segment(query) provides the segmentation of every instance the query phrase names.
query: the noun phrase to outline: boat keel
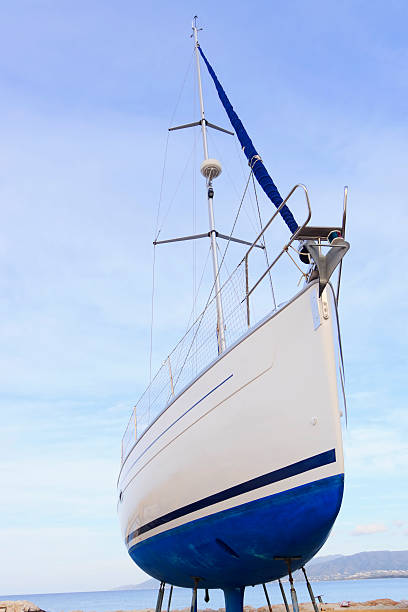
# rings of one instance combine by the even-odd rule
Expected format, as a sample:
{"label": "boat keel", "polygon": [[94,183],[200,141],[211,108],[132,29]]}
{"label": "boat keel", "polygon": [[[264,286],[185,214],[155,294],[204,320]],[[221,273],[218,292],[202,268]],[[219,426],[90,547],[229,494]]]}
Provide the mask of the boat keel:
{"label": "boat keel", "polygon": [[243,612],[243,606],[245,587],[237,587],[235,588],[228,588],[223,590],[224,594],[225,604],[225,608],[226,612]]}

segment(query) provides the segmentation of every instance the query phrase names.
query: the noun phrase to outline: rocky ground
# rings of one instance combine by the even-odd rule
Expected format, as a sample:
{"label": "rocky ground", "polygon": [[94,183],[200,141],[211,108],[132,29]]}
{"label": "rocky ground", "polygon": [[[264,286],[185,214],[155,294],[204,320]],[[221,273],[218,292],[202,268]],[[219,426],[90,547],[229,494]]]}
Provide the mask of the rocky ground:
{"label": "rocky ground", "polygon": [[45,612],[38,607],[38,606],[33,603],[29,601],[19,600],[21,601],[0,601],[0,612]]}

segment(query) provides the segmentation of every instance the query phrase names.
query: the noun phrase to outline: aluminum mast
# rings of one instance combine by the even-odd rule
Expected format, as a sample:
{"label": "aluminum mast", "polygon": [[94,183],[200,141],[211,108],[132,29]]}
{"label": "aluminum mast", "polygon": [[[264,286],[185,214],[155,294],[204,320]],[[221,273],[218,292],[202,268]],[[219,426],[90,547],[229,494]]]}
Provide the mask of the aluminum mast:
{"label": "aluminum mast", "polygon": [[218,261],[216,235],[213,207],[213,199],[214,191],[212,185],[212,178],[215,178],[221,171],[221,167],[218,161],[218,168],[214,167],[212,173],[207,165],[205,165],[205,161],[209,160],[207,138],[207,123],[205,118],[201,78],[197,22],[197,16],[194,16],[192,27],[195,45],[195,51],[197,67],[198,86],[200,103],[201,119],[200,121],[201,125],[204,155],[205,160],[201,169],[202,173],[207,177],[208,197],[208,208],[211,244],[215,290],[216,295],[218,344],[220,353],[226,349],[224,322],[222,303],[220,289],[219,268]]}

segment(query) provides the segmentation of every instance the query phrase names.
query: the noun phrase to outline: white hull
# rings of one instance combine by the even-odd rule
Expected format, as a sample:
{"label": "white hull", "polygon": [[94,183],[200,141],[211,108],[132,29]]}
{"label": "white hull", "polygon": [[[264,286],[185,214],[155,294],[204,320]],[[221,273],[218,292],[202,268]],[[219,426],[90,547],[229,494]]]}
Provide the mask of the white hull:
{"label": "white hull", "polygon": [[[129,549],[160,534],[202,518],[263,498],[329,477],[344,474],[338,384],[339,355],[337,314],[332,288],[327,286],[322,301],[318,299],[318,283],[311,283],[286,305],[259,324],[203,372],[190,386],[180,393],[139,439],[123,464],[118,483],[120,498],[118,508],[123,536]],[[334,451],[332,460],[316,467],[278,479],[271,479],[263,486],[232,489],[232,496],[217,494],[311,458]],[[208,499],[203,507],[194,503]]]}

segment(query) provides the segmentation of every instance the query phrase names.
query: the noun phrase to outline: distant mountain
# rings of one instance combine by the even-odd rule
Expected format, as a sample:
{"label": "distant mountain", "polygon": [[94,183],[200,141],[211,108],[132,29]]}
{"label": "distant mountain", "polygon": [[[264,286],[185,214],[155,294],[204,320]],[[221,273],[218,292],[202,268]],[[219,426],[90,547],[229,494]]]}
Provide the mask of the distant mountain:
{"label": "distant mountain", "polygon": [[309,568],[316,565],[329,561],[343,557],[344,555],[337,554],[333,554],[331,555],[327,555],[319,557],[315,557],[310,561],[308,562],[307,567]]}
{"label": "distant mountain", "polygon": [[160,585],[160,581],[157,580],[153,578],[148,579],[148,580],[138,584],[134,585],[125,585],[117,587],[110,589],[115,591],[118,590],[131,590],[154,589],[158,589]]}
{"label": "distant mountain", "polygon": [[[305,567],[310,580],[334,580],[395,577],[408,577],[408,551],[371,551],[348,555],[330,555],[313,558]],[[160,582],[152,578],[139,584],[116,587],[111,590],[125,590],[158,589]],[[294,577],[304,579],[301,571],[294,572]]]}
{"label": "distant mountain", "polygon": [[306,566],[309,578],[315,580],[359,579],[363,578],[384,577],[408,577],[408,551],[371,551],[369,552],[363,552],[351,555],[345,555],[316,558]]}

